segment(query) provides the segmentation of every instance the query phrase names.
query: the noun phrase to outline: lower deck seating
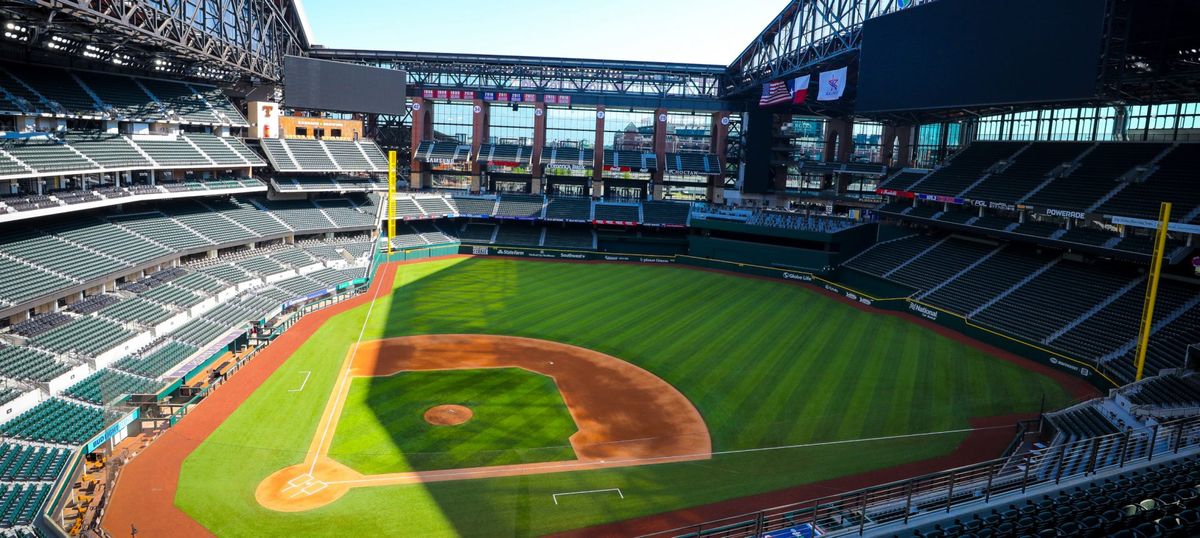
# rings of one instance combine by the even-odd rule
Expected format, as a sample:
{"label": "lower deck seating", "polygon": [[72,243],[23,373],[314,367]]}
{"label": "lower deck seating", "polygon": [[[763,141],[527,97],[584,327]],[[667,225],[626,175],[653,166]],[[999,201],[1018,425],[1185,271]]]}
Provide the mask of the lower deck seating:
{"label": "lower deck seating", "polygon": [[100,431],[105,426],[105,413],[99,409],[69,402],[63,399],[53,398],[41,403],[31,409],[0,425],[0,435],[28,441],[40,441],[60,444],[79,445]]}

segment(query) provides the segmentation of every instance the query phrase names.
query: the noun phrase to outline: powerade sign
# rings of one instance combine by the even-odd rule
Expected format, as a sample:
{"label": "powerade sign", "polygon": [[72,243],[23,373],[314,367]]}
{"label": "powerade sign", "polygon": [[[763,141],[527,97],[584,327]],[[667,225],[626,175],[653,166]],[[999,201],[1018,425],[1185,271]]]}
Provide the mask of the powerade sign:
{"label": "powerade sign", "polygon": [[1086,219],[1086,213],[1081,211],[1077,211],[1054,209],[1046,209],[1044,212],[1045,215],[1059,217],[1075,219]]}
{"label": "powerade sign", "polygon": [[107,428],[97,437],[88,443],[85,447],[85,453],[90,453],[107,441],[115,436],[140,416],[140,409],[134,409],[132,413]]}

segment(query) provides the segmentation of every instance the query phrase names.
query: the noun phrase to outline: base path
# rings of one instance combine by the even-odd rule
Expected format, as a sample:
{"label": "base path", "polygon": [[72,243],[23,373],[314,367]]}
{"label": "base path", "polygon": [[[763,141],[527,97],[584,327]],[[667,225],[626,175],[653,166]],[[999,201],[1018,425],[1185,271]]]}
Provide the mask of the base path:
{"label": "base path", "polygon": [[186,417],[164,433],[122,469],[103,520],[103,527],[114,536],[128,536],[132,525],[137,528],[141,537],[189,537],[212,536],[210,532],[173,504],[183,461],[205,439],[320,327],[331,317],[372,301],[380,290],[391,290],[398,263],[380,265],[369,291],[356,297],[307,315],[276,339],[218,389],[189,411]]}
{"label": "base path", "polygon": [[[267,477],[256,490],[256,500],[266,508],[287,512],[310,510],[335,501],[352,488],[562,472],[707,459],[711,457],[711,437],[699,412],[682,393],[650,372],[615,357],[571,345],[519,337],[476,335],[426,335],[362,342],[347,356],[342,378],[336,383],[303,464],[287,467]],[[506,368],[520,368],[553,378],[578,429],[569,439],[577,460],[372,475],[362,475],[327,456],[353,377],[389,376],[406,371]],[[470,409],[463,408],[449,418],[469,418]]]}

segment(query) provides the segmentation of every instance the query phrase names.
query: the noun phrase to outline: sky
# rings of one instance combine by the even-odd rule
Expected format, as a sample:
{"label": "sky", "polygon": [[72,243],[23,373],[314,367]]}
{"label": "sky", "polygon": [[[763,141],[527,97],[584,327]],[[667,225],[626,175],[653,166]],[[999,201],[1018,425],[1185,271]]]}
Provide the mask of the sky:
{"label": "sky", "polygon": [[428,52],[472,53],[713,64],[728,65],[786,4],[788,0],[523,0],[440,0],[419,2],[412,0],[302,0],[312,33],[310,41],[327,47]]}

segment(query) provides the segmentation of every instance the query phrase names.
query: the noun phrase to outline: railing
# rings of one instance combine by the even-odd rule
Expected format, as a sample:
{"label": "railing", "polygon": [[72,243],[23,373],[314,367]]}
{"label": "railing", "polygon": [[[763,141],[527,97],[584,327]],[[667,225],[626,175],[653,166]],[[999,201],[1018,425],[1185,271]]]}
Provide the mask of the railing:
{"label": "railing", "polygon": [[999,459],[910,479],[772,508],[645,535],[657,537],[686,537],[757,538],[768,532],[807,527],[821,530],[823,536],[860,536],[889,525],[907,524],[911,519],[973,506],[984,507],[999,495],[1026,492],[1035,487],[1057,485],[1065,481],[1083,478],[1133,465],[1169,458],[1183,450],[1200,448],[1200,417],[1192,417],[1116,434],[1060,444]]}

